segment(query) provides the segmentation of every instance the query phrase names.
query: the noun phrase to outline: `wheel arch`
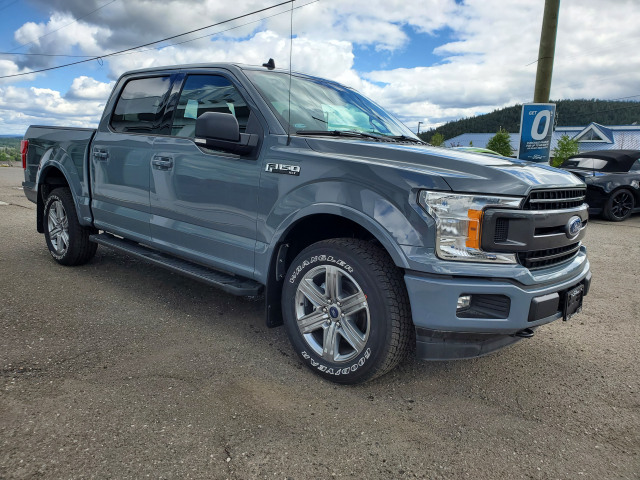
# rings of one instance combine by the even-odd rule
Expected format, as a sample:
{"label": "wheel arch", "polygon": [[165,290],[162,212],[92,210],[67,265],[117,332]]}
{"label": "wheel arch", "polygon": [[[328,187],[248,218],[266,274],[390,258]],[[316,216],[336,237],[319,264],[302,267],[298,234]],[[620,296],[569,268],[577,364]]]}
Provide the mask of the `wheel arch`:
{"label": "wheel arch", "polygon": [[[37,189],[37,231],[44,234],[44,229],[42,224],[44,212],[44,204],[47,197],[54,188],[64,187],[71,188],[70,183],[62,169],[55,165],[49,163],[40,169],[38,177],[36,181]],[[70,189],[72,194],[76,208],[76,215],[78,211],[78,207],[76,199],[72,189]]]}
{"label": "wheel arch", "polygon": [[274,327],[282,324],[282,320],[280,300],[284,277],[290,264],[303,249],[312,244],[324,240],[335,238],[355,238],[372,242],[376,244],[387,253],[397,267],[404,269],[409,266],[406,258],[400,247],[394,240],[390,233],[372,219],[357,211],[341,205],[326,206],[311,208],[294,215],[290,222],[277,233],[270,258],[266,283],[266,316],[267,326]]}

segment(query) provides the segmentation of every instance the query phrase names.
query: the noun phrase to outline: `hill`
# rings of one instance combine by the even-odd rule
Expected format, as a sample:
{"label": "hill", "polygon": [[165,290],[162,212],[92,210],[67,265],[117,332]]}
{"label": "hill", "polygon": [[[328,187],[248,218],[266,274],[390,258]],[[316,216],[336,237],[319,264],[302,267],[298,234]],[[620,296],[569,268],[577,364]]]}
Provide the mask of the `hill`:
{"label": "hill", "polygon": [[[640,121],[640,102],[634,101],[612,101],[591,99],[593,100],[570,100],[550,101],[556,105],[557,124],[565,126],[579,126],[595,122],[605,125],[628,125]],[[447,140],[463,133],[496,133],[500,127],[511,133],[519,133],[520,128],[521,104],[493,111],[490,113],[447,123],[435,129],[431,129],[419,135],[424,140],[429,141],[435,133],[440,133]]]}
{"label": "hill", "polygon": [[20,144],[22,137],[18,137],[0,136],[0,162],[13,161],[20,161]]}

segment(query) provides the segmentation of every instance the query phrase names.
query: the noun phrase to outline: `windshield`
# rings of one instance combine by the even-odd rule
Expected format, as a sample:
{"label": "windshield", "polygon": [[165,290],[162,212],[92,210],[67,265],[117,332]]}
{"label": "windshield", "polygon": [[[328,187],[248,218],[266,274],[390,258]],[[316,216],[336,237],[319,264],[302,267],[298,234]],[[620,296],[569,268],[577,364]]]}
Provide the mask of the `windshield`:
{"label": "windshield", "polygon": [[317,78],[292,76],[291,81],[291,101],[289,109],[289,74],[277,72],[246,70],[247,75],[274,112],[283,126],[292,134],[318,134],[334,132],[355,132],[393,137],[402,137],[418,140],[416,136],[404,125],[380,107],[355,91],[338,84]]}

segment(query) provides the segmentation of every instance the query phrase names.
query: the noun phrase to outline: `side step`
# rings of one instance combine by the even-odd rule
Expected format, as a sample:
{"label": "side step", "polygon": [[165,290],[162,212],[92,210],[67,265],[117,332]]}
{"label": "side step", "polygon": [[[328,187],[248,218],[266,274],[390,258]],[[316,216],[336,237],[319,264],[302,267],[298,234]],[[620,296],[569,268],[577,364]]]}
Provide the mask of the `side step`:
{"label": "side step", "polygon": [[209,284],[221,289],[226,292],[240,296],[256,296],[262,292],[263,286],[259,283],[253,280],[217,271],[186,260],[180,259],[134,242],[111,235],[107,233],[90,235],[90,240],[100,245],[120,251],[140,259],[165,268],[175,272]]}

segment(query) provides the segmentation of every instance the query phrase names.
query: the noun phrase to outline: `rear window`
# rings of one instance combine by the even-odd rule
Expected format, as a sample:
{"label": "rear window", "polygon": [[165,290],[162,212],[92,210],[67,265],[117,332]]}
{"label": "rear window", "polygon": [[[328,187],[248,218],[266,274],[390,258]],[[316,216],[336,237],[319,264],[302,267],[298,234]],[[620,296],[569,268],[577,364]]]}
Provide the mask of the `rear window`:
{"label": "rear window", "polygon": [[603,159],[589,158],[574,158],[566,161],[562,166],[568,168],[572,168],[594,170],[600,170],[604,169],[608,165],[608,161]]}
{"label": "rear window", "polygon": [[159,133],[159,126],[170,84],[170,76],[160,76],[130,80],[125,86],[121,93],[111,118],[111,126],[115,131],[125,133]]}

